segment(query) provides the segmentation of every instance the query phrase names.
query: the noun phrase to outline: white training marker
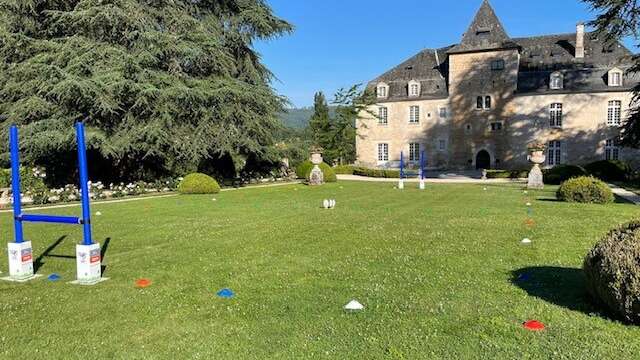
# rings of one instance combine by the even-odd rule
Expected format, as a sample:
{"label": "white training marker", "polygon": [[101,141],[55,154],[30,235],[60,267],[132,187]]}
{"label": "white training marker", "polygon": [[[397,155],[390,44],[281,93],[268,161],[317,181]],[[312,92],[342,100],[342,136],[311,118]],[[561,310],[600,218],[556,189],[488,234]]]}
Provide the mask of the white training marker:
{"label": "white training marker", "polygon": [[330,205],[330,204],[329,200],[324,199],[326,200],[323,201],[323,205],[324,209],[329,209]]}
{"label": "white training marker", "polygon": [[482,190],[487,191],[488,189],[486,187]]}
{"label": "white training marker", "polygon": [[214,202],[218,200],[215,198],[213,198],[212,201],[214,201]]}
{"label": "white training marker", "polygon": [[523,239],[521,243],[524,244],[531,244],[532,242],[532,240],[527,238]]}
{"label": "white training marker", "polygon": [[344,309],[350,311],[359,311],[364,309],[364,307],[362,304],[355,300],[353,300],[346,305],[345,305]]}
{"label": "white training marker", "polygon": [[531,203],[527,203],[527,204],[525,205],[529,207],[533,205]]}
{"label": "white training marker", "polygon": [[95,213],[96,216],[100,216],[103,214],[99,211]]}

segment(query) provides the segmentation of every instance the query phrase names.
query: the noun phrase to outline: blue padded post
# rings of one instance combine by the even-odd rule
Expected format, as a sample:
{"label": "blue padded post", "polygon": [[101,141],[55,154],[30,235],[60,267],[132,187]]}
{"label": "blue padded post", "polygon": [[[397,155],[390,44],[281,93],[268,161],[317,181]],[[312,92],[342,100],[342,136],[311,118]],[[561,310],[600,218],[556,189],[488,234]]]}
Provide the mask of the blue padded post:
{"label": "blue padded post", "polygon": [[12,176],[13,207],[14,221],[15,243],[24,243],[22,223],[19,218],[22,212],[21,207],[21,186],[20,169],[19,150],[18,129],[16,125],[12,125],[10,128],[10,145]]}
{"label": "blue padded post", "polygon": [[78,161],[80,180],[80,184],[82,203],[82,217],[84,246],[93,244],[92,238],[90,218],[91,215],[90,210],[90,196],[88,184],[89,179],[88,174],[86,150],[84,134],[84,126],[82,122],[77,122],[76,126]]}
{"label": "blue padded post", "polygon": [[400,165],[400,179],[404,179],[404,159],[403,152],[401,152]]}

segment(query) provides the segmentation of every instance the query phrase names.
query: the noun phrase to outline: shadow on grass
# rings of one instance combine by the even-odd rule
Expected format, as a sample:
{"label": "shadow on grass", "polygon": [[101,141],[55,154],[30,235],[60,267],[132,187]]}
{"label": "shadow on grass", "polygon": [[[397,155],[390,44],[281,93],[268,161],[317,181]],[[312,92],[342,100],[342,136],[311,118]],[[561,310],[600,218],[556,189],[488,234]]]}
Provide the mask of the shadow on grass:
{"label": "shadow on grass", "polygon": [[108,239],[107,237],[102,245],[101,243],[101,273],[103,277],[106,271],[107,267],[104,263],[104,259],[106,255],[111,239],[109,236]]}
{"label": "shadow on grass", "polygon": [[[67,235],[64,235],[59,238],[46,249],[45,250],[39,257],[35,259],[34,264],[33,262],[34,273],[37,273],[39,269],[43,266],[45,257],[65,257],[66,259],[66,256],[56,255],[51,255],[50,253],[66,239]],[[71,257],[74,258],[76,257]]]}
{"label": "shadow on grass", "polygon": [[[568,203],[564,201],[556,198],[552,198],[548,197],[550,198],[539,198],[535,201],[546,202],[564,203]],[[620,197],[616,195],[615,198],[614,203],[619,204],[632,204],[632,202]]]}
{"label": "shadow on grass", "polygon": [[539,298],[543,300],[574,311],[579,311],[589,315],[600,311],[594,307],[589,299],[585,285],[585,278],[582,270],[573,268],[547,267],[527,267],[512,272],[512,283],[525,291],[531,296]]}

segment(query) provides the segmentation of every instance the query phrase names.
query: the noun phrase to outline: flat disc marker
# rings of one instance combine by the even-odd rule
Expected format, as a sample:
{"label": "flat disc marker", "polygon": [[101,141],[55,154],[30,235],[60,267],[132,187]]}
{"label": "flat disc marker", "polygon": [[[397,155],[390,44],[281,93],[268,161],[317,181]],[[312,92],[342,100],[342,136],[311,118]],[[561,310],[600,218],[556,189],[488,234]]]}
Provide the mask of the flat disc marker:
{"label": "flat disc marker", "polygon": [[52,274],[47,277],[48,281],[53,282],[59,281],[61,278],[61,276],[55,273]]}
{"label": "flat disc marker", "polygon": [[147,279],[137,279],[135,283],[135,287],[138,288],[142,289],[151,286],[152,282],[151,280]]}
{"label": "flat disc marker", "polygon": [[230,289],[226,288],[221,290],[217,293],[217,296],[224,299],[229,299],[234,297],[235,296],[234,292]]}
{"label": "flat disc marker", "polygon": [[523,322],[523,326],[526,330],[533,331],[542,331],[545,329],[545,325],[541,322],[536,320],[531,320],[524,323]]}

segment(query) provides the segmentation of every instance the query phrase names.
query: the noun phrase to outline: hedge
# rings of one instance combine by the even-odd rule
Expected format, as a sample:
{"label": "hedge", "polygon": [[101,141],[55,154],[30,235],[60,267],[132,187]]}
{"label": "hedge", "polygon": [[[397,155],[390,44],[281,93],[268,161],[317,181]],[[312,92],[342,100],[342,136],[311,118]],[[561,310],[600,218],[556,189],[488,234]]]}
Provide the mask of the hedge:
{"label": "hedge", "polygon": [[333,166],[333,170],[336,174],[345,175],[353,175],[354,171],[356,167],[352,165],[339,165],[334,167]]}
{"label": "hedge", "polygon": [[589,175],[583,167],[574,165],[560,165],[550,169],[543,171],[544,177],[544,182],[547,184],[558,185],[569,179],[577,177]]}
{"label": "hedge", "polygon": [[625,181],[631,175],[632,171],[631,167],[625,162],[614,160],[603,160],[601,161],[597,161],[589,164],[584,167],[587,172],[591,175],[605,181]]}
{"label": "hedge", "polygon": [[494,179],[502,178],[504,179],[508,178],[509,179],[514,179],[527,178],[529,174],[529,170],[487,170],[487,178]]}
{"label": "hedge", "polygon": [[377,178],[395,178],[400,179],[400,170],[375,169],[371,169],[362,167],[358,167],[354,169],[353,175],[356,175]]}

